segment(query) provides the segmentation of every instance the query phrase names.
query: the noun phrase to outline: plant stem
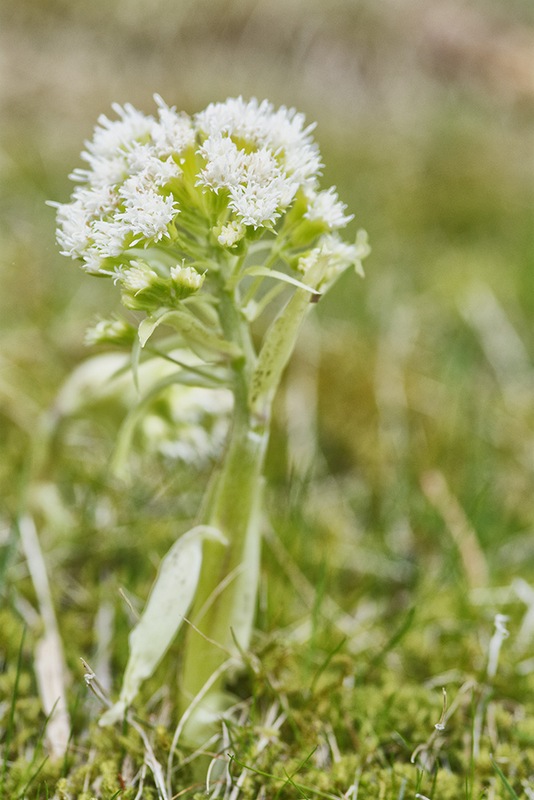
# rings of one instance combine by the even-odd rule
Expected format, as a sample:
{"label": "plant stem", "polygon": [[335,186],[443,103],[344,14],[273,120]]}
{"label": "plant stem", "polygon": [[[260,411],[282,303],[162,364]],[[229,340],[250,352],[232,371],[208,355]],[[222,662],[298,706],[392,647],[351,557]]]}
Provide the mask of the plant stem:
{"label": "plant stem", "polygon": [[[233,421],[223,461],[210,482],[200,522],[217,528],[229,542],[223,550],[219,543],[204,542],[202,569],[194,604],[190,616],[196,628],[189,631],[181,682],[184,704],[189,703],[219,666],[228,658],[228,651],[237,655],[238,648],[247,649],[253,622],[259,570],[260,544],[260,516],[263,467],[269,432],[269,417],[255,418],[249,409],[249,387],[256,360],[247,322],[240,312],[235,290],[219,286],[221,322],[226,339],[239,345],[242,355],[232,362],[234,405]],[[215,686],[213,691],[219,691],[221,686]]]}
{"label": "plant stem", "polygon": [[[220,317],[226,339],[239,345],[242,355],[233,361],[234,416],[224,459],[218,472],[213,476],[200,522],[218,529],[228,541],[227,547],[223,551],[217,542],[205,540],[202,569],[194,605],[190,617],[196,629],[190,629],[184,659],[181,686],[183,703],[186,707],[230,654],[239,656],[239,652],[248,649],[254,618],[260,559],[263,469],[268,438],[272,402],[284,369],[294,347],[300,325],[309,307],[309,294],[301,288],[296,291],[269,328],[258,359],[255,354],[247,321],[241,313],[236,288],[220,287]],[[213,686],[203,702],[202,710],[215,715],[225,708],[221,696],[223,678]],[[198,743],[209,736],[209,723],[197,719],[197,728],[189,731],[189,738],[195,738]]]}

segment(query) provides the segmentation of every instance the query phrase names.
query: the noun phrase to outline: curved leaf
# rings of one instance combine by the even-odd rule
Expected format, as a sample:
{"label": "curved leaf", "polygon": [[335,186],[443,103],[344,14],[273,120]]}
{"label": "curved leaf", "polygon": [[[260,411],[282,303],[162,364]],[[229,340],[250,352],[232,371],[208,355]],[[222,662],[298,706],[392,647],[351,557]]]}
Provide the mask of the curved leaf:
{"label": "curved leaf", "polygon": [[189,347],[195,352],[201,354],[211,354],[215,353],[225,356],[234,358],[239,356],[241,352],[237,345],[222,338],[212,331],[190,312],[179,310],[170,310],[161,315],[148,317],[140,323],[138,333],[142,348],[159,325],[163,324],[171,326],[181,334]]}
{"label": "curved leaf", "polygon": [[129,636],[130,653],[118,702],[101,717],[100,724],[104,726],[119,721],[137,694],[142,682],[152,675],[174,638],[193,601],[199,579],[202,560],[202,544],[204,539],[210,539],[225,545],[226,540],[218,529],[199,524],[178,539],[163,559],[146,605],[139,621]]}
{"label": "curved leaf", "polygon": [[247,276],[271,278],[290,284],[298,288],[303,289],[314,295],[321,295],[317,290],[301,281],[283,272],[265,267],[259,266],[255,266],[246,269],[242,274],[243,276]]}

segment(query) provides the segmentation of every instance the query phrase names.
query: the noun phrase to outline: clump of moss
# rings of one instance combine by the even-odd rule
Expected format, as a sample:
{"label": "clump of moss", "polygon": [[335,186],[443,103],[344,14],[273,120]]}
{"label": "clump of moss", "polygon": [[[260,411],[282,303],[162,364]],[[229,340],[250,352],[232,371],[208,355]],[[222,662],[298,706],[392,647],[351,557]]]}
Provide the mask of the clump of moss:
{"label": "clump of moss", "polygon": [[[244,673],[230,689],[241,699],[237,715],[227,723],[225,745],[218,757],[224,781],[233,787],[238,779],[243,800],[263,792],[283,798],[345,793],[354,785],[374,796],[397,797],[401,791],[455,799],[468,783],[473,797],[491,789],[497,799],[507,797],[497,766],[518,795],[534,770],[533,741],[532,675],[519,668],[512,637],[504,643],[497,673],[490,681],[485,672],[488,645],[494,627],[485,607],[471,604],[448,587],[409,614],[400,607],[396,614],[377,605],[373,643],[363,655],[357,653],[358,635],[343,637],[320,607],[316,610],[313,636],[299,642],[276,631],[259,636]],[[22,623],[10,607],[1,610],[8,667],[0,677],[0,690],[5,697],[13,697],[13,705],[3,703],[0,724],[6,729],[14,708],[4,790],[17,798],[26,787],[28,799],[50,796],[104,800],[135,797],[143,769],[143,798],[158,797],[152,774],[145,766],[146,745],[135,727],[101,729],[96,723],[97,707],[84,694],[81,683],[72,690],[73,737],[63,765],[45,759],[44,733],[46,722],[37,693],[32,664],[35,638],[30,630],[21,646]],[[156,759],[165,769],[177,720],[174,674],[179,648],[173,648],[153,679],[147,682],[135,711]],[[174,755],[173,792],[193,797],[201,791],[196,762],[187,763],[191,753],[180,744]],[[81,609],[67,607],[60,626],[69,632],[69,650],[85,654],[92,637],[76,626]],[[509,605],[509,630],[519,630],[522,607]],[[446,722],[443,730],[435,730],[442,716],[442,686],[447,690]]]}

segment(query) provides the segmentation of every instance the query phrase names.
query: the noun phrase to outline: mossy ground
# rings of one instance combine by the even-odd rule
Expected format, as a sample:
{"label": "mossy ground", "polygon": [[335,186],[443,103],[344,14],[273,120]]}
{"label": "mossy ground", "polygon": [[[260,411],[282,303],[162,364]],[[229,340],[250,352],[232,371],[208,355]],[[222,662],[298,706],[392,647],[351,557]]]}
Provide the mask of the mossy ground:
{"label": "mossy ground", "polygon": [[[223,751],[219,757],[224,774],[213,773],[209,790],[229,794],[239,781],[242,796],[310,797],[321,796],[413,797],[416,792],[432,798],[521,797],[531,781],[534,765],[534,731],[531,702],[534,679],[514,654],[511,642],[504,645],[497,676],[489,681],[486,674],[488,643],[492,633],[492,620],[486,610],[469,609],[448,588],[437,603],[428,603],[419,611],[402,611],[374,620],[376,644],[363,654],[351,654],[352,642],[329,625],[314,631],[314,642],[298,643],[285,631],[260,636],[245,673],[234,688],[243,698],[236,701],[235,720],[228,723]],[[2,677],[2,693],[14,699],[15,716],[10,735],[4,790],[5,797],[113,798],[133,798],[138,794],[140,775],[144,775],[142,798],[158,797],[150,769],[143,771],[147,750],[137,730],[100,729],[96,724],[98,709],[79,688],[72,691],[73,736],[67,755],[59,763],[47,760],[42,738],[46,723],[36,693],[32,671],[31,637],[25,638],[22,667],[17,674],[15,626],[9,669]],[[173,673],[178,651],[139,702],[139,721],[161,766],[167,765],[174,730]],[[205,785],[198,778],[197,759],[189,763],[187,748],[176,748],[171,782],[173,795],[205,796]],[[522,609],[516,604],[509,608],[511,630],[517,629]],[[442,718],[442,687],[447,692],[444,730],[435,729]],[[498,773],[501,769],[511,788]],[[455,643],[449,653],[447,642]]]}
{"label": "mossy ground", "polygon": [[[5,2],[0,28],[8,76],[2,91],[1,201],[0,511],[0,795],[10,800],[156,798],[155,763],[165,773],[176,724],[176,676],[182,649],[179,639],[138,700],[136,726],[102,730],[97,724],[100,706],[84,684],[83,657],[116,692],[127,655],[127,635],[166,549],[194,516],[206,476],[136,451],[128,484],[109,477],[107,466],[125,409],[98,403],[59,426],[43,454],[38,445],[46,414],[69,371],[88,355],[82,344],[86,324],[118,307],[110,286],[88,278],[57,254],[48,199],[67,199],[67,176],[96,118],[116,100],[149,109],[153,91],[191,112],[227,95],[252,94],[299,107],[315,120],[328,178],[368,232],[373,249],[364,283],[348,274],[316,310],[319,326],[305,330],[278,402],[268,461],[267,513],[257,635],[244,672],[232,685],[237,705],[209,786],[214,797],[278,798],[325,797],[453,800],[534,798],[534,536],[534,403],[534,280],[531,44],[534,38],[532,8],[527,2],[438,4],[334,3],[181,3],[93,2]],[[64,758],[52,759],[37,676],[37,643],[46,628],[18,534],[17,519],[29,510],[39,532],[68,669],[71,740]],[[177,744],[168,796],[207,796],[199,777],[206,765]],[[495,675],[487,672],[497,613],[509,616]],[[444,730],[435,729],[443,711],[443,688],[447,698]]]}

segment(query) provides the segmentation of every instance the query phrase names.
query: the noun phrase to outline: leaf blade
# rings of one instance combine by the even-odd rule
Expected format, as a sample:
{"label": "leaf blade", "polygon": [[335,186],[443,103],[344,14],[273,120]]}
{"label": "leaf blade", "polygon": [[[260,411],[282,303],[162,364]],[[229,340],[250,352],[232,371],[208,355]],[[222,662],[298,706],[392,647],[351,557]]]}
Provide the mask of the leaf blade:
{"label": "leaf blade", "polygon": [[129,638],[130,651],[119,699],[100,719],[100,725],[105,726],[120,720],[138,692],[142,682],[152,675],[175,637],[193,601],[198,583],[202,561],[202,541],[207,538],[218,541],[222,544],[227,543],[219,530],[210,526],[200,525],[193,528],[177,540],[163,559],[141,618],[131,632]]}

